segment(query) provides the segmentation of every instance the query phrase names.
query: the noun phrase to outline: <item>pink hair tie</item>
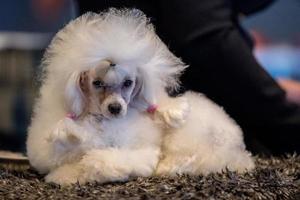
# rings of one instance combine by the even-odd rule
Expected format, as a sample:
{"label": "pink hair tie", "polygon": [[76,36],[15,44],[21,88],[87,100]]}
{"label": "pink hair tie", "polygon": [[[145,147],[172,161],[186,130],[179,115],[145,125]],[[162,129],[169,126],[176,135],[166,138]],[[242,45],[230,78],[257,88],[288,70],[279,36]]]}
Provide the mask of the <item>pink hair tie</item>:
{"label": "pink hair tie", "polygon": [[76,120],[77,118],[76,114],[74,113],[67,113],[66,117],[72,119],[72,120]]}
{"label": "pink hair tie", "polygon": [[157,110],[158,106],[154,104],[153,104],[149,106],[146,111],[151,114],[152,114]]}

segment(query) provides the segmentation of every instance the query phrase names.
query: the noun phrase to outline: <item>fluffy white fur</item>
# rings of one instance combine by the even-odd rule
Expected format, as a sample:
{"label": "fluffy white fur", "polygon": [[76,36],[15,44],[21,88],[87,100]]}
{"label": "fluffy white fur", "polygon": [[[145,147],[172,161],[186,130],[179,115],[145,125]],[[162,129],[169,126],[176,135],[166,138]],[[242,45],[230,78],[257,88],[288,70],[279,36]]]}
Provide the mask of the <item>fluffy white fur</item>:
{"label": "fluffy white fur", "polygon": [[[178,84],[178,77],[186,67],[179,58],[174,56],[156,35],[153,27],[143,13],[137,10],[119,10],[112,9],[100,14],[88,13],[71,22],[56,35],[48,49],[43,63],[44,73],[39,97],[36,103],[27,141],[27,151],[31,165],[41,173],[47,174],[46,181],[62,184],[68,184],[76,182],[84,183],[90,181],[106,182],[111,181],[121,181],[136,176],[149,176],[155,174],[161,174],[174,175],[178,173],[199,174],[206,174],[220,171],[226,168],[242,172],[253,168],[254,164],[250,155],[245,149],[242,132],[238,125],[218,106],[201,94],[188,92],[181,97],[169,98],[165,91],[166,87],[176,88]],[[84,95],[76,84],[80,72],[91,70],[103,60],[109,60],[124,68],[127,73],[135,76],[140,86],[139,93],[132,92],[129,100],[123,102],[126,109],[121,117],[99,120],[95,116],[83,114],[85,108]],[[158,104],[158,109],[153,115],[144,111],[153,104]],[[81,118],[75,120],[65,117],[70,111]]]}

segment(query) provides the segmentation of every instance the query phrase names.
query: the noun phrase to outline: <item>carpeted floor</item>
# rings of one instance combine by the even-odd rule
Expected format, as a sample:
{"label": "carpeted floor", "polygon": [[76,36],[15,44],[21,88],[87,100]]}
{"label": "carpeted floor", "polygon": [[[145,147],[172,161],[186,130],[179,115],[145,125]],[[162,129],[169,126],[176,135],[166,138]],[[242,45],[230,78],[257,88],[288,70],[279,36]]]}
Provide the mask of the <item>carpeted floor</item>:
{"label": "carpeted floor", "polygon": [[173,178],[163,177],[139,178],[123,183],[116,183],[102,184],[92,183],[84,185],[77,184],[70,187],[62,188],[58,185],[45,183],[42,176],[37,175],[34,171],[29,170],[17,172],[18,171],[9,171],[6,169],[0,169],[0,199],[96,199],[291,199],[300,200],[300,156],[293,155],[280,158],[256,158],[257,167],[253,172],[240,175],[228,171],[218,174],[213,174],[206,177],[199,176],[195,177],[189,176],[178,176]]}

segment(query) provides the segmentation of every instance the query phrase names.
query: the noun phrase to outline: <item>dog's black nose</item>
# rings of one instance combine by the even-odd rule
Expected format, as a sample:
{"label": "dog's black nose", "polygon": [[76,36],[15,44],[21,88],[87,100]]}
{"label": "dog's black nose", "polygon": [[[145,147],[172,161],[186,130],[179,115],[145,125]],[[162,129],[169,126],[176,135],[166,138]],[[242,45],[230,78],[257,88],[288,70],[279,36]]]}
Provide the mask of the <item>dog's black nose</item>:
{"label": "dog's black nose", "polygon": [[119,114],[122,108],[121,104],[117,103],[113,103],[108,105],[108,109],[111,114],[115,115]]}

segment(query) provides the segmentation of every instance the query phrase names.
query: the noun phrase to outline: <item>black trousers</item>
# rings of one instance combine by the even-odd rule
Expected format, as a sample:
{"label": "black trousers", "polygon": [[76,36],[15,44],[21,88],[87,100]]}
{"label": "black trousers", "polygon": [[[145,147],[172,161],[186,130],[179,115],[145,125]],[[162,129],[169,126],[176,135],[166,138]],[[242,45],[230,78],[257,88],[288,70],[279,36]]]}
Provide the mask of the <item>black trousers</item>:
{"label": "black trousers", "polygon": [[[252,53],[251,40],[239,25],[237,15],[242,4],[240,0],[238,5],[235,1],[219,0],[205,0],[199,1],[191,0],[137,1],[139,0],[123,1],[119,0],[101,1],[79,1],[79,6],[81,13],[88,11],[98,12],[111,7],[121,8],[125,7],[138,8],[142,10],[149,16],[156,27],[158,34],[175,55],[182,58],[184,62],[190,65],[181,79],[186,88],[204,93],[210,98],[220,105],[234,118],[244,131],[247,146],[251,151],[277,154],[285,152],[300,151],[300,108],[287,101],[285,93],[274,80],[258,63]],[[251,1],[247,1],[249,7]]]}

